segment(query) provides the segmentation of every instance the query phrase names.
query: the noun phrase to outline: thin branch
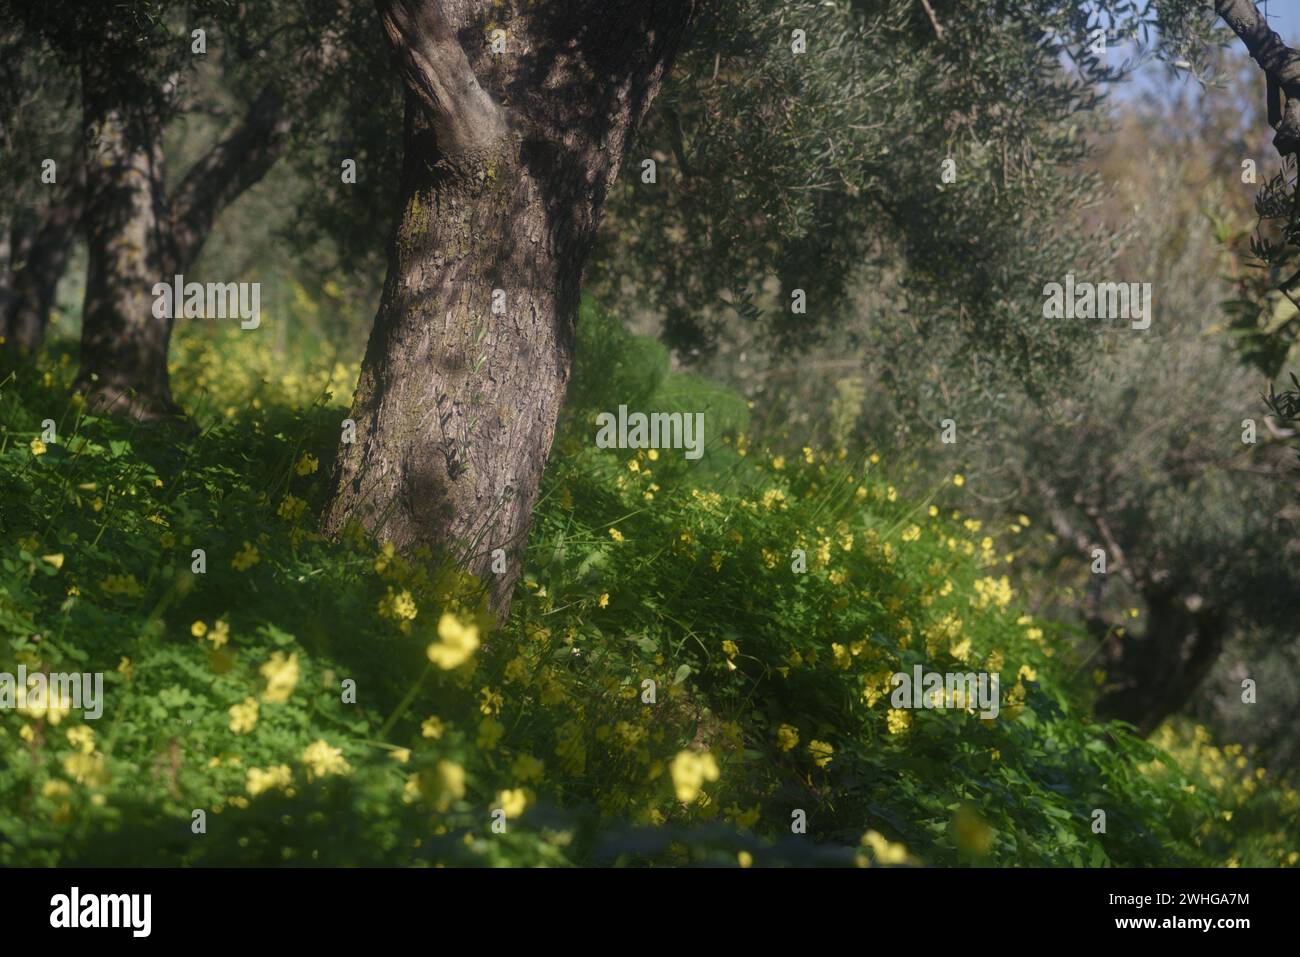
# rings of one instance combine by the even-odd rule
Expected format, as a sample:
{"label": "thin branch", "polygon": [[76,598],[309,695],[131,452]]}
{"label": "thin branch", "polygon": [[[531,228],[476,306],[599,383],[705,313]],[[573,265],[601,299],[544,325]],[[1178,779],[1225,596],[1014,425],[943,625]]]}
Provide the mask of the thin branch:
{"label": "thin branch", "polygon": [[934,30],[938,40],[943,41],[945,36],[944,31],[937,18],[935,13],[928,0],[919,0]]}

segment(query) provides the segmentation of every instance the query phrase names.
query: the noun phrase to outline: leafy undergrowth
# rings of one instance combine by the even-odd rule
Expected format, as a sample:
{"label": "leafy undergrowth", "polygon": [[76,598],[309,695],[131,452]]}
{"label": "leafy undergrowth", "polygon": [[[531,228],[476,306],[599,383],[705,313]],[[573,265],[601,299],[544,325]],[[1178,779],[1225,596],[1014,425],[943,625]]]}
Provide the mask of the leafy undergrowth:
{"label": "leafy undergrowth", "polygon": [[[330,359],[320,370],[290,369],[257,351],[254,335],[181,345],[177,384],[205,430],[195,441],[86,416],[67,390],[72,365],[54,352],[16,371],[0,389],[0,672],[104,673],[102,718],[35,704],[0,711],[0,864],[859,864],[1177,865],[1294,863],[1295,792],[1258,786],[1265,774],[1229,750],[1207,763],[1206,742],[1162,731],[1181,756],[1093,722],[1077,704],[1059,630],[1018,610],[996,542],[961,512],[960,477],[944,477],[929,501],[901,501],[883,463],[812,450],[786,461],[746,447],[744,403],[710,385],[668,372],[664,351],[585,308],[577,370],[510,619],[497,626],[483,610],[479,586],[429,555],[402,556],[356,535],[332,544],[314,534],[340,429],[351,370]],[[595,415],[618,408],[706,412],[706,454],[597,449]],[[998,716],[984,719],[964,708],[892,709],[890,675],[919,665],[931,672],[996,672],[1003,678]]]}

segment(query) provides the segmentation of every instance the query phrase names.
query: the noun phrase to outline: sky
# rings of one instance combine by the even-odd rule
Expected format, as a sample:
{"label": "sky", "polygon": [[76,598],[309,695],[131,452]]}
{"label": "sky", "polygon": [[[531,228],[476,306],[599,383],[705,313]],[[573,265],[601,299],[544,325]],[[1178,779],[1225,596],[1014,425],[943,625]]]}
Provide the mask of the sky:
{"label": "sky", "polygon": [[1294,41],[1300,38],[1300,0],[1269,0],[1267,7],[1268,18],[1272,28],[1280,34],[1284,40]]}

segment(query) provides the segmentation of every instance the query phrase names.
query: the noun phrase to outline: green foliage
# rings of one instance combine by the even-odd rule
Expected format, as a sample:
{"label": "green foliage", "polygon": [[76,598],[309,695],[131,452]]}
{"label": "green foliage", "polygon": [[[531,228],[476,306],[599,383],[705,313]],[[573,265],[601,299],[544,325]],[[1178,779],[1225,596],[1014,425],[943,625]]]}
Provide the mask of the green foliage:
{"label": "green foliage", "polygon": [[[194,444],[85,415],[66,390],[71,365],[46,354],[0,387],[0,671],[105,672],[104,718],[95,722],[55,709],[0,710],[0,863],[574,864],[741,863],[1116,864],[1276,863],[1287,839],[1254,821],[1249,851],[1233,846],[1220,791],[1187,788],[1186,773],[1157,748],[1087,719],[1057,652],[1059,629],[1022,613],[1003,574],[999,545],[961,514],[956,483],[909,502],[892,486],[884,464],[810,450],[784,460],[749,449],[743,403],[668,369],[660,346],[623,336],[609,317],[585,308],[580,364],[531,536],[524,578],[509,620],[495,625],[482,610],[481,587],[430,555],[398,556],[380,543],[322,541],[312,529],[344,410],[327,390],[335,369],[291,369],[284,357],[251,399],[244,377],[260,374],[248,345],[202,351],[203,367],[176,371],[207,426]],[[592,416],[632,399],[650,409],[708,410],[707,457],[595,449]],[[890,711],[888,675],[918,664],[936,671],[998,670],[1004,677],[1000,716],[988,721],[960,710]],[[1107,810],[1108,834],[1091,834],[1091,809]],[[790,833],[794,810],[807,811],[807,835]],[[57,420],[57,442],[41,442],[42,419]],[[1213,818],[1215,844],[1202,844],[1198,824]],[[806,550],[807,573],[791,571],[793,549]],[[205,835],[191,832],[194,810],[207,811]],[[196,547],[206,550],[206,574],[191,572]],[[505,834],[492,831],[494,808],[508,814]]]}

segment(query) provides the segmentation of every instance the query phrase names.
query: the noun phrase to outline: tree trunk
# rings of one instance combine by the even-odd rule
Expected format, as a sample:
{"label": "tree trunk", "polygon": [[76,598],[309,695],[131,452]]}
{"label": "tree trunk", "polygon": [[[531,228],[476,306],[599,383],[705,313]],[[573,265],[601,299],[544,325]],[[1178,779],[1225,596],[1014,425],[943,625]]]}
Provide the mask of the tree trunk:
{"label": "tree trunk", "polygon": [[[658,90],[693,12],[695,0],[568,0],[533,9],[490,9],[507,49],[495,54],[482,26],[490,5],[483,0],[380,0],[381,16],[407,86],[401,216],[389,252],[389,270],[352,410],[357,442],[342,444],[323,527],[333,535],[352,522],[407,553],[421,545],[442,550],[488,582],[491,606],[505,616],[571,368],[582,274],[606,198],[626,149]],[[490,574],[496,549],[505,551],[505,573]]]}
{"label": "tree trunk", "polygon": [[[153,285],[170,277],[160,135],[148,120],[129,114],[120,107],[103,103],[91,89],[85,90],[84,131],[87,151],[85,223],[88,254],[87,284],[83,308],[79,385],[87,391],[95,411],[127,415],[146,421],[166,418],[179,412],[170,392],[166,361],[172,320],[153,316]],[[89,86],[95,82],[95,74],[86,69],[83,82]]]}
{"label": "tree trunk", "polygon": [[11,344],[18,352],[31,353],[39,349],[44,339],[58,284],[64,274],[81,219],[81,192],[84,187],[78,178],[65,189],[63,194],[44,209],[23,261],[16,263],[10,278],[12,299],[5,312],[5,334]]}
{"label": "tree trunk", "polygon": [[1184,706],[1216,662],[1222,650],[1227,627],[1226,617],[1218,610],[1202,606],[1199,599],[1166,589],[1144,591],[1149,623],[1141,636],[1109,636],[1104,655],[1108,686],[1095,707],[1099,717],[1131,722],[1145,738],[1166,719]]}
{"label": "tree trunk", "polygon": [[[277,159],[289,129],[279,94],[269,86],[258,97],[239,128],[195,164],[170,199],[165,195],[159,132],[148,119],[136,118],[86,92],[86,228],[89,258],[78,385],[88,392],[94,409],[150,422],[184,414],[171,395],[167,362],[173,318],[155,318],[153,286],[183,273],[195,262],[219,212],[263,177]],[[93,72],[86,71],[87,82],[93,82]]]}

